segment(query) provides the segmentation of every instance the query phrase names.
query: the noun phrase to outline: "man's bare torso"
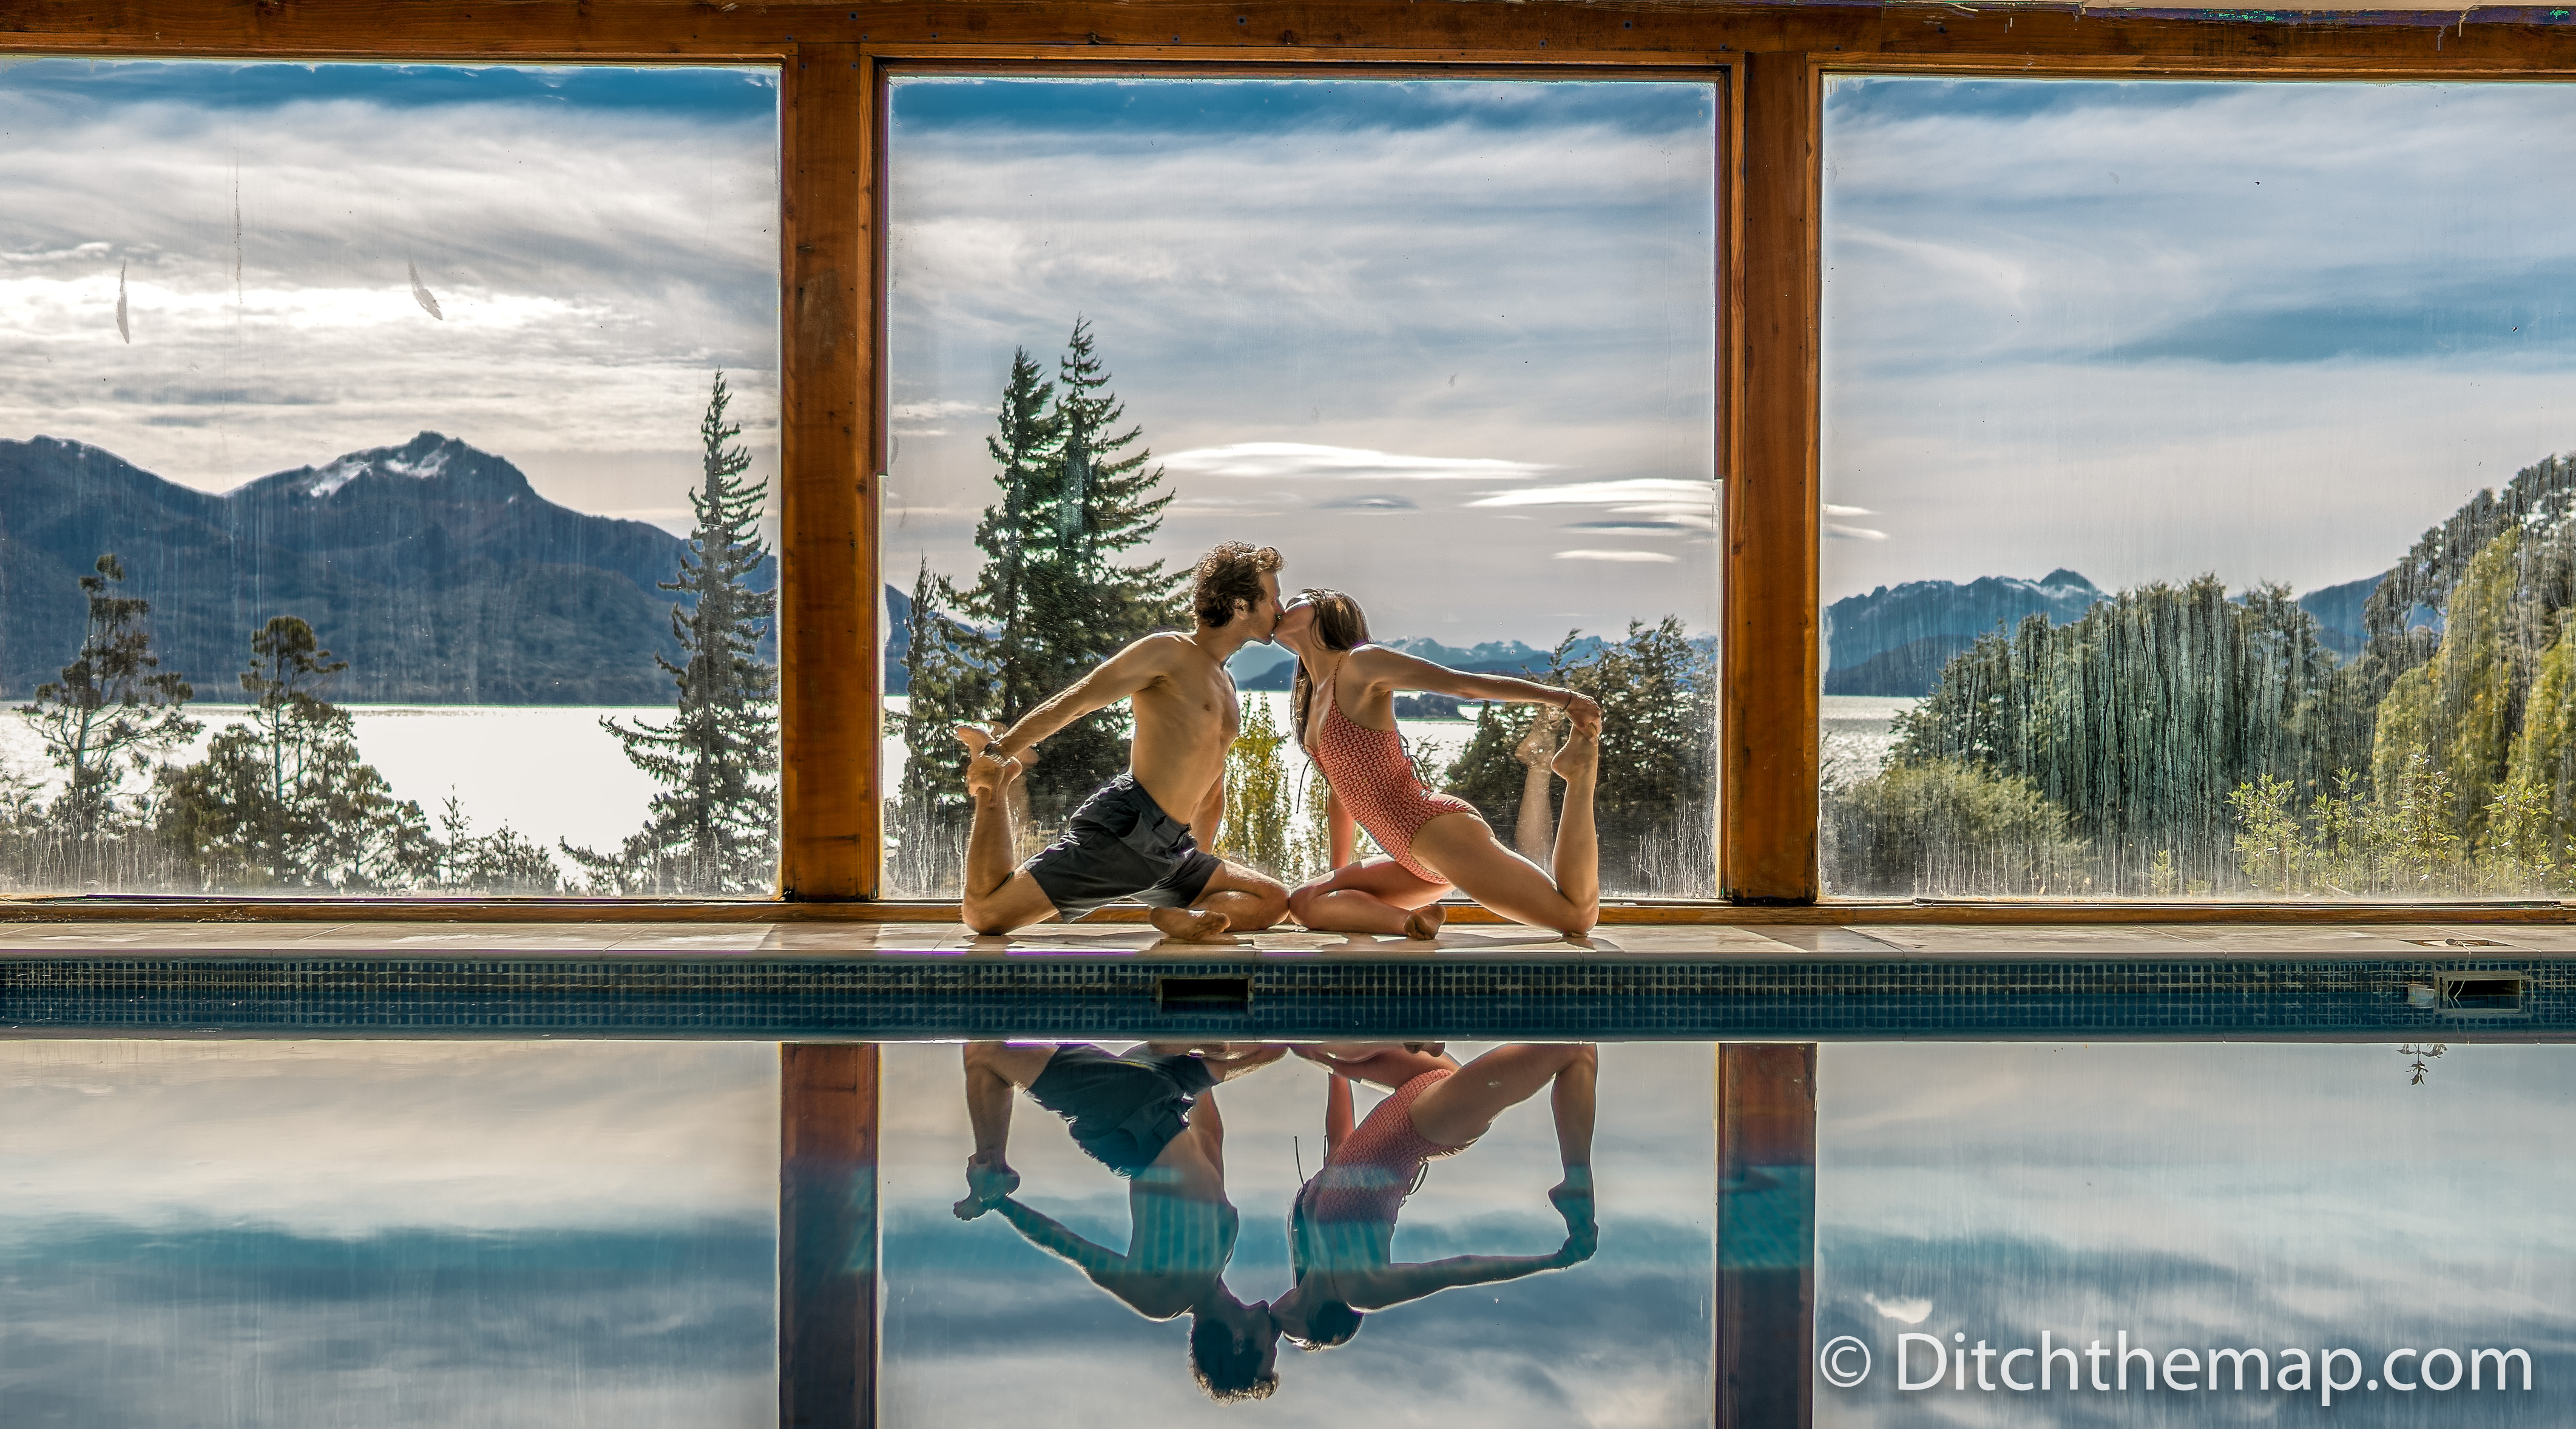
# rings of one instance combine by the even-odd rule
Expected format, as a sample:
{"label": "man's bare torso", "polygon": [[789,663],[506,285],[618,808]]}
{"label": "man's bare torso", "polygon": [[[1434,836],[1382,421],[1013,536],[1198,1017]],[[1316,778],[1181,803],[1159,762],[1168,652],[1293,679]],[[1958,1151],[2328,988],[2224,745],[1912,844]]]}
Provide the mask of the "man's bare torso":
{"label": "man's bare torso", "polygon": [[1134,729],[1130,766],[1134,778],[1168,815],[1187,823],[1223,773],[1226,752],[1239,731],[1240,711],[1233,679],[1213,656],[1182,634],[1149,635],[1144,642],[1154,654],[1158,676],[1132,695]]}

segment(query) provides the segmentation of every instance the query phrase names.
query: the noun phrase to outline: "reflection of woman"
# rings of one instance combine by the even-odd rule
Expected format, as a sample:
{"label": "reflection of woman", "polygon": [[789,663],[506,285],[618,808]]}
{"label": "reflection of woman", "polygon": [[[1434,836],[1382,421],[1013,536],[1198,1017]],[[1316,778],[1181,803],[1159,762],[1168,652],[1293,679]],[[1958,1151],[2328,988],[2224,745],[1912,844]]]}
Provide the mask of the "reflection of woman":
{"label": "reflection of woman", "polygon": [[[1432,937],[1443,920],[1436,903],[1452,886],[1506,917],[1573,936],[1591,929],[1599,914],[1598,842],[1592,805],[1599,761],[1600,708],[1584,694],[1518,679],[1460,672],[1368,642],[1365,618],[1355,600],[1337,591],[1302,591],[1283,613],[1273,637],[1299,657],[1291,708],[1298,741],[1328,780],[1332,873],[1291,893],[1291,913],[1309,929]],[[1405,754],[1393,715],[1392,696],[1399,689],[1429,691],[1477,700],[1539,704],[1569,712],[1574,728],[1552,766],[1567,783],[1563,814],[1547,870],[1504,846],[1471,804],[1425,789]],[[1366,828],[1387,856],[1353,862],[1354,823]]]}
{"label": "reflection of woman", "polygon": [[[1445,1055],[1393,1046],[1298,1047],[1297,1052],[1334,1070],[1327,1108],[1327,1152],[1323,1168],[1300,1188],[1289,1219],[1294,1286],[1269,1308],[1281,1333],[1312,1350],[1342,1344],[1357,1333],[1364,1313],[1457,1287],[1499,1282],[1581,1263],[1598,1245],[1589,1158],[1595,1107],[1596,1053],[1590,1045],[1505,1045],[1461,1067]],[[1432,1159],[1454,1155],[1482,1135],[1500,1112],[1549,1086],[1564,1179],[1547,1193],[1568,1227],[1561,1249],[1545,1256],[1460,1256],[1422,1263],[1396,1263],[1390,1257],[1396,1217]],[[1354,1128],[1352,1123],[1351,1076],[1389,1087],[1393,1092]]]}

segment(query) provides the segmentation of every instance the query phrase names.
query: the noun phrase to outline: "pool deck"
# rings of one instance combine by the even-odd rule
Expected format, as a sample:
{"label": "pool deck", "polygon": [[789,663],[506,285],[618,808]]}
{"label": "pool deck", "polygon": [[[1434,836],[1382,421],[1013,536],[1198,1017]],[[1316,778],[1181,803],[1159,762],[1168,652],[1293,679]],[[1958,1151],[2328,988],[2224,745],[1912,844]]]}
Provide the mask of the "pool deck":
{"label": "pool deck", "polygon": [[1508,924],[1453,924],[1435,944],[1282,930],[1219,946],[1165,942],[1137,921],[1038,926],[1007,938],[975,937],[953,922],[346,921],[309,917],[266,921],[28,921],[0,924],[0,1036],[689,1037],[778,1040],[1179,1037],[1280,1040],[1365,1036],[1814,1040],[1822,1038],[2576,1040],[2576,922],[2476,920],[2343,924],[1615,924],[1579,942]]}
{"label": "pool deck", "polygon": [[1509,923],[1452,923],[1435,942],[1309,932],[1292,927],[1243,936],[1231,944],[1172,943],[1141,922],[1122,920],[1040,925],[1003,937],[979,937],[955,922],[701,922],[183,921],[0,922],[0,959],[64,958],[484,957],[507,954],[620,957],[753,955],[822,960],[964,956],[1099,958],[1439,962],[1502,957],[1575,960],[1706,959],[1728,962],[1818,956],[1839,960],[2236,958],[2423,959],[2430,957],[2576,957],[2576,915],[2558,922],[2285,925],[2273,923],[1984,924],[1610,924],[1577,941]]}

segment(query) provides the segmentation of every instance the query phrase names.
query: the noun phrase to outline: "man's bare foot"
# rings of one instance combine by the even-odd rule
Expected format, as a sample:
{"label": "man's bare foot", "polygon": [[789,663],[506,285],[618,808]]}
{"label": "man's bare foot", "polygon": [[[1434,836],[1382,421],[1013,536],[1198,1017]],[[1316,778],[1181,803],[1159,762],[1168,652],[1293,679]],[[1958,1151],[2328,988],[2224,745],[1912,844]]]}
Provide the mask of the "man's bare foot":
{"label": "man's bare foot", "polygon": [[1598,732],[1590,733],[1577,729],[1571,732],[1564,746],[1556,755],[1550,766],[1554,773],[1570,782],[1579,775],[1589,777],[1597,774],[1600,746]]}
{"label": "man's bare foot", "polygon": [[1156,908],[1149,910],[1149,921],[1169,941],[1218,944],[1237,941],[1231,936],[1229,921],[1222,912],[1177,908]]}
{"label": "man's bare foot", "polygon": [[970,1157],[965,1168],[969,1194],[953,1205],[952,1212],[959,1220],[974,1220],[1018,1188],[1021,1177],[996,1155],[989,1159],[979,1156]]}
{"label": "man's bare foot", "polygon": [[1404,923],[1404,936],[1409,940],[1428,941],[1435,940],[1445,921],[1445,910],[1440,904],[1434,903],[1412,912]]}
{"label": "man's bare foot", "polygon": [[1536,766],[1548,760],[1555,743],[1554,730],[1564,712],[1553,706],[1542,706],[1528,731],[1519,742],[1514,751],[1515,758],[1526,766]]}
{"label": "man's bare foot", "polygon": [[970,796],[999,793],[1017,777],[1021,767],[1017,761],[1005,761],[997,758],[980,746],[970,757],[965,773],[965,783]]}

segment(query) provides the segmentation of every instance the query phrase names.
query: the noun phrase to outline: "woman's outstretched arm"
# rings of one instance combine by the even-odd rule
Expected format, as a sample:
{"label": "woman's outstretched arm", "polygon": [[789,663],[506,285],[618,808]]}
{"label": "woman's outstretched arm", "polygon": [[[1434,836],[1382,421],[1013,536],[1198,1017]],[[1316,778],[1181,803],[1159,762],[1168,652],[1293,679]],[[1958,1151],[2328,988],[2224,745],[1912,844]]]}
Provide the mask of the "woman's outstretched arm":
{"label": "woman's outstretched arm", "polygon": [[1462,672],[1385,647],[1370,646],[1354,652],[1344,667],[1366,685],[1390,689],[1420,690],[1485,701],[1549,705],[1567,710],[1579,729],[1597,729],[1602,712],[1593,698],[1572,690],[1513,677]]}
{"label": "woman's outstretched arm", "polygon": [[1342,869],[1356,861],[1356,820],[1328,787],[1326,815],[1330,864],[1333,869]]}

